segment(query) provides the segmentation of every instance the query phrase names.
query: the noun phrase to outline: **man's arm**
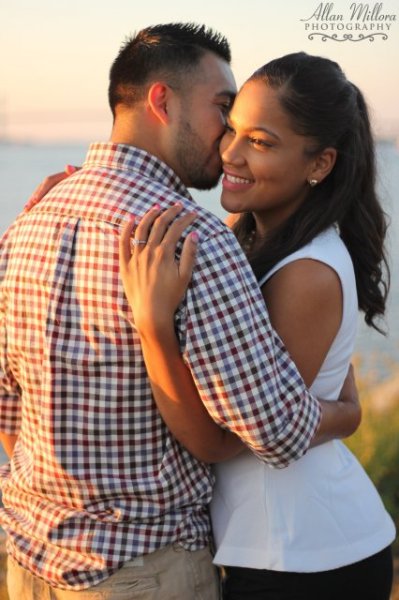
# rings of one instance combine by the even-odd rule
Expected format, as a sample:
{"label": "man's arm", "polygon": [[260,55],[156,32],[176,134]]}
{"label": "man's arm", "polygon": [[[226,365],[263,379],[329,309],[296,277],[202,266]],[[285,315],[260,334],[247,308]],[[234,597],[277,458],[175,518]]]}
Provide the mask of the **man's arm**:
{"label": "man's arm", "polygon": [[[182,359],[173,326],[165,325],[157,331],[142,331],[140,336],[143,354],[156,403],[166,424],[178,441],[198,459],[210,463],[222,462],[239,454],[245,447],[238,436],[218,426],[207,412],[197,390],[190,372]],[[360,423],[360,407],[352,369],[351,368],[339,400],[335,402],[319,400],[322,409],[320,425],[310,445],[312,447],[333,439],[346,437],[354,432]]]}
{"label": "man's arm", "polygon": [[[179,295],[184,293],[191,270],[185,282],[180,276],[184,269],[179,269],[174,260],[175,242],[168,231],[169,244],[162,243],[162,251],[157,247],[156,236],[151,232],[151,243],[145,249],[141,246],[132,259],[129,242],[131,226],[124,231],[121,247],[121,266],[126,292],[133,309],[136,325],[141,336],[144,355],[157,404],[166,422],[178,440],[200,459],[210,462],[224,459],[237,453],[241,446],[236,437],[241,437],[252,450],[254,436],[262,436],[261,456],[266,460],[279,466],[286,466],[286,458],[275,460],[275,455],[286,451],[284,436],[288,436],[288,452],[292,452],[292,444],[287,426],[293,428],[292,435],[295,439],[301,436],[303,425],[299,420],[303,415],[287,414],[288,419],[282,423],[282,430],[277,442],[277,450],[273,447],[276,443],[269,430],[275,435],[277,417],[273,417],[262,426],[262,420],[270,409],[270,401],[266,398],[262,406],[259,402],[256,410],[260,416],[259,428],[251,422],[245,423],[247,409],[251,419],[251,402],[241,410],[231,401],[238,398],[223,393],[221,368],[216,374],[216,380],[221,379],[215,394],[221,409],[217,414],[220,422],[220,413],[227,413],[226,423],[220,423],[238,434],[232,435],[216,427],[204,409],[202,400],[213,417],[214,404],[207,404],[208,397],[203,394],[209,387],[209,381],[202,386],[192,379],[191,375],[195,375],[195,369],[191,368],[191,373],[183,365],[171,318],[163,319],[162,315],[173,314],[174,307],[180,300]],[[339,407],[339,420],[335,421],[338,411],[327,402],[316,442],[340,436],[345,410],[345,406]],[[233,385],[243,388],[243,395],[248,395],[248,384],[256,373],[254,367],[247,381],[234,376],[228,377]],[[209,355],[209,344],[207,354],[200,363],[199,372],[211,368],[213,361]],[[141,223],[135,235],[140,239],[147,239],[148,232]],[[184,248],[194,256],[194,252],[187,237],[183,250],[181,263],[183,263]],[[163,293],[168,280],[175,296]],[[261,385],[261,393],[269,392],[266,379]],[[217,348],[217,362],[223,354],[223,344]],[[318,413],[311,425],[316,429],[318,424]],[[212,320],[213,325],[224,334],[225,330]],[[171,300],[172,306],[165,311],[166,300]],[[311,399],[310,406],[314,406],[319,407],[315,399]],[[305,387],[298,374],[294,371],[293,376],[299,378],[300,384]],[[282,396],[282,412],[286,407]],[[307,447],[312,436],[308,431],[308,436]],[[209,342],[209,334],[202,339]],[[262,313],[266,309],[262,302]],[[200,390],[201,400],[196,389]],[[246,349],[251,350],[249,343]],[[210,391],[215,392],[213,386]]]}

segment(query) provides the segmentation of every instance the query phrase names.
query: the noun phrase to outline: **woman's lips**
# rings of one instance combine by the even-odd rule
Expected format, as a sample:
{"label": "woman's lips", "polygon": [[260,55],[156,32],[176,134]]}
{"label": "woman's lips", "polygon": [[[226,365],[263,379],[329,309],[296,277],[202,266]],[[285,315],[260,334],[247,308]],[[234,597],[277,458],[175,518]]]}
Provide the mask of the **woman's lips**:
{"label": "woman's lips", "polygon": [[242,177],[226,172],[225,171],[222,181],[223,188],[232,191],[239,191],[247,189],[254,184],[254,180]]}

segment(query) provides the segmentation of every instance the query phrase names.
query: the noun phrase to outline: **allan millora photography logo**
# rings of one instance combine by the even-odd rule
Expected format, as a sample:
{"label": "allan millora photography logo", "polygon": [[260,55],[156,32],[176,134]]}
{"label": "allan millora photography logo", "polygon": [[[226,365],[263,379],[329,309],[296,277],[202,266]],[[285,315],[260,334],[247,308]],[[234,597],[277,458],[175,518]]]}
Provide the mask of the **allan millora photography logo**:
{"label": "allan millora photography logo", "polygon": [[372,4],[355,2],[345,7],[345,12],[338,12],[335,8],[334,3],[330,3],[318,3],[306,18],[299,19],[304,23],[304,28],[308,35],[308,39],[313,40],[320,37],[324,41],[331,40],[339,42],[349,41],[356,42],[366,40],[373,42],[376,38],[386,41],[397,20],[396,14],[385,12],[382,2]]}

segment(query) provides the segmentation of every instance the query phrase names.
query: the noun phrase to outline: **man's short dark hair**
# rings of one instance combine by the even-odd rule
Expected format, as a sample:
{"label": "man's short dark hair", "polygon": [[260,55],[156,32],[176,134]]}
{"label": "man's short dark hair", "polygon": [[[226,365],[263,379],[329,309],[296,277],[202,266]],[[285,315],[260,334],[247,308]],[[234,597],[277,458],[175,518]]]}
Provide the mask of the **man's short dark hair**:
{"label": "man's short dark hair", "polygon": [[114,117],[116,105],[121,103],[130,106],[142,99],[145,91],[145,86],[156,78],[161,77],[179,86],[181,76],[192,72],[206,52],[212,52],[227,62],[231,62],[231,54],[228,41],[223,35],[205,26],[192,23],[170,23],[151,26],[147,27],[125,41],[110,70],[109,97],[109,103]]}

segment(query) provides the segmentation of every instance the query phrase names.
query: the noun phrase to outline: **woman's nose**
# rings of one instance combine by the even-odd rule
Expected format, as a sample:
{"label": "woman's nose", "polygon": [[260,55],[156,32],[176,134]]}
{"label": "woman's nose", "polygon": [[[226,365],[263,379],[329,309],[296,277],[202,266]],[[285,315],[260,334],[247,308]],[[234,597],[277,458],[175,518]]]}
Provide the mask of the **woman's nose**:
{"label": "woman's nose", "polygon": [[242,151],[242,147],[241,142],[236,138],[226,140],[222,140],[221,147],[221,156],[223,162],[229,164],[240,165],[245,163],[245,159],[244,155]]}

